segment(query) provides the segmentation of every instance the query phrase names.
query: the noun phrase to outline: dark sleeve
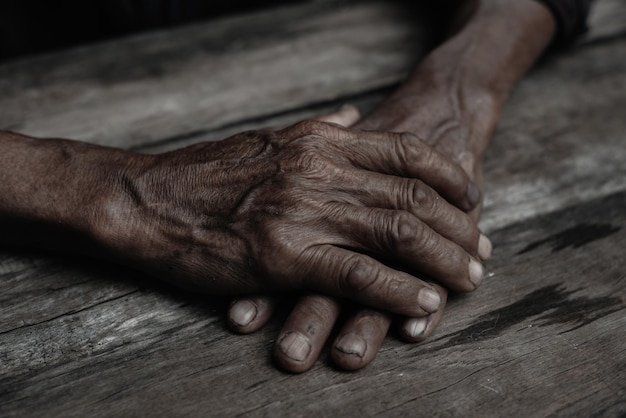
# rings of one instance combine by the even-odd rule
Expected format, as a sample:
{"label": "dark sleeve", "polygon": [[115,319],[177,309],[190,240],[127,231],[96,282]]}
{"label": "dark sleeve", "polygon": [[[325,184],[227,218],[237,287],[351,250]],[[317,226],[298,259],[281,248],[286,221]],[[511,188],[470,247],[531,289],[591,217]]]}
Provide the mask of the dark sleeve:
{"label": "dark sleeve", "polygon": [[557,23],[557,32],[555,36],[554,45],[561,46],[570,44],[574,39],[587,31],[587,19],[591,5],[592,0],[537,0],[549,8],[553,14]]}

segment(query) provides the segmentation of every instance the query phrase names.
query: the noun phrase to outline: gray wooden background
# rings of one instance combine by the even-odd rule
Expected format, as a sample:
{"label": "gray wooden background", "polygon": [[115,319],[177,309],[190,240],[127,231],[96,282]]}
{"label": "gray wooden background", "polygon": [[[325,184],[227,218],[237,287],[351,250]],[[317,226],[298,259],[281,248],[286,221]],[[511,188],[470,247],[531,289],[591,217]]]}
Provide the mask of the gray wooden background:
{"label": "gray wooden background", "polygon": [[[308,374],[289,375],[275,369],[270,358],[281,316],[255,335],[239,336],[227,331],[224,322],[225,301],[187,295],[128,270],[89,259],[0,248],[0,416],[357,416],[623,416],[626,412],[626,256],[626,1],[597,0],[591,21],[591,32],[573,48],[546,57],[520,84],[506,110],[486,160],[486,205],[481,225],[496,245],[485,284],[474,295],[452,298],[437,334],[422,344],[405,344],[390,334],[374,364],[352,374],[336,370],[324,356]],[[148,152],[158,152],[201,141],[219,139],[242,130],[289,123],[352,103],[367,111],[389,93],[426,49],[427,31],[400,5],[380,0],[354,3],[321,1],[258,12],[0,64],[0,127],[32,135],[68,137]]]}

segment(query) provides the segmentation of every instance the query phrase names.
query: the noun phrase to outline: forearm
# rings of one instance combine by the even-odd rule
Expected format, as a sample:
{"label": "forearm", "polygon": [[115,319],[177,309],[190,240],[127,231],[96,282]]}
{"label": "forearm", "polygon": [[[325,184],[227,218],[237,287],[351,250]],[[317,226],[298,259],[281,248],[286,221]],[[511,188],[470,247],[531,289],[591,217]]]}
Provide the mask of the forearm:
{"label": "forearm", "polygon": [[3,232],[0,236],[0,245],[14,245],[86,253],[94,246],[94,221],[104,213],[104,204],[111,194],[111,185],[123,181],[121,176],[128,161],[123,151],[79,142],[56,139],[35,139],[7,132],[0,132],[0,220]]}
{"label": "forearm", "polygon": [[474,7],[473,11],[463,7],[460,28],[449,38],[424,59],[399,89],[360,124],[362,129],[390,129],[411,131],[455,158],[468,151],[477,158],[482,154],[494,129],[505,102],[516,83],[551,41],[555,30],[555,22],[548,8],[533,0],[483,0],[465,4]]}

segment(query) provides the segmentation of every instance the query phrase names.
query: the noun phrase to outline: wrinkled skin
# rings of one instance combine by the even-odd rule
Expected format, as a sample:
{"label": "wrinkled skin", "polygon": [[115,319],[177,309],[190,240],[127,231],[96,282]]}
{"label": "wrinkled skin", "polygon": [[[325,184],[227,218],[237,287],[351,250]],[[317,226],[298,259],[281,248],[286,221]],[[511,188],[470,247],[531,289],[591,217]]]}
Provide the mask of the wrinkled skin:
{"label": "wrinkled skin", "polygon": [[[550,42],[555,32],[555,22],[548,9],[536,2],[496,0],[490,2],[466,1],[454,20],[451,38],[422,62],[398,90],[355,128],[388,131],[406,131],[414,133],[460,164],[478,184],[482,184],[482,156],[492,135],[507,97],[517,81]],[[341,304],[335,299],[320,295],[311,295],[302,299],[293,310],[277,338],[275,357],[280,368],[292,372],[303,372],[313,366],[339,316]],[[392,318],[387,312],[366,308],[356,312],[344,323],[331,347],[331,357],[337,366],[349,370],[361,369],[374,359],[390,326]],[[234,301],[229,313],[231,327],[237,332],[248,333],[260,328],[268,319],[273,308],[273,298],[258,296],[253,298]],[[440,296],[440,308],[426,317],[408,318],[401,321],[400,334],[407,341],[420,342],[431,334],[441,319],[448,289],[433,283]],[[482,236],[478,244],[480,259],[487,260],[491,253],[491,243]],[[470,213],[473,220],[478,221],[479,209]]]}
{"label": "wrinkled skin", "polygon": [[[308,370],[319,356],[342,310],[342,302],[325,295],[309,295],[300,299],[286,321],[277,340],[275,358],[281,368],[294,372],[300,372]],[[370,363],[376,355],[393,319],[389,312],[364,308],[354,313],[341,327],[341,331],[336,338],[331,350],[331,355],[335,364],[346,370],[358,369]],[[241,297],[233,301],[229,310],[229,324],[234,331],[245,334],[256,331],[269,320],[276,302],[274,298],[269,296]],[[423,317],[406,319],[399,328],[400,334],[407,341],[418,342],[430,335],[441,319],[443,314],[448,292],[446,288],[431,281],[430,286],[438,292],[441,301],[438,310]],[[358,122],[365,127],[370,123],[367,119],[359,122],[360,113],[354,108],[346,105],[341,111],[318,118],[343,125],[352,125]],[[491,243],[482,234],[474,246],[477,253],[477,258],[484,261],[490,257]],[[465,130],[453,140],[460,145],[466,139]],[[475,222],[478,212],[474,210],[468,217]],[[470,223],[466,227],[473,231],[477,230],[476,223]],[[451,235],[452,239],[464,236],[460,229],[456,229],[457,236]],[[421,124],[422,129],[421,134],[426,134],[425,124]],[[445,263],[445,252],[439,258]],[[389,119],[388,115],[381,115],[381,119]],[[473,177],[473,170],[469,170],[468,176]],[[415,252],[415,257],[419,258],[421,254]],[[392,132],[400,129],[388,129]],[[461,224],[455,228],[464,228]],[[368,119],[374,121],[373,115]],[[395,115],[397,121],[398,111]]]}
{"label": "wrinkled skin", "polygon": [[[282,368],[297,373],[311,368],[343,308],[337,298],[350,298],[362,307],[348,319],[332,344],[331,355],[337,365],[348,370],[362,368],[376,356],[394,313],[404,317],[401,332],[408,341],[419,341],[430,334],[441,318],[447,290],[473,291],[483,278],[479,260],[487,258],[491,248],[475,226],[475,215],[466,214],[478,205],[481,195],[459,165],[478,180],[482,155],[506,99],[518,79],[550,42],[556,26],[548,10],[538,2],[501,0],[471,1],[476,11],[468,25],[426,59],[401,88],[362,123],[349,130],[325,123],[308,121],[276,132],[262,131],[244,133],[220,142],[203,144],[152,157],[83,143],[53,139],[43,141],[0,131],[0,223],[4,230],[0,243],[52,249],[102,257],[142,269],[174,284],[211,293],[259,293],[298,290],[312,292],[297,304],[277,338],[276,359]],[[237,300],[230,309],[231,324],[238,332],[251,332],[264,324],[272,310],[272,301],[263,295]],[[416,134],[374,133],[367,130]]]}
{"label": "wrinkled skin", "polygon": [[[478,203],[479,193],[458,165],[412,135],[352,131],[324,122],[306,121],[278,131],[256,131],[243,133],[219,142],[202,144],[157,156],[143,156],[126,172],[125,193],[110,200],[101,217],[103,228],[96,234],[115,258],[180,286],[215,294],[308,290],[350,299],[370,307],[413,317],[421,317],[439,310],[440,298],[426,278],[437,281],[459,291],[472,291],[480,282],[482,274],[477,254],[479,232],[466,212]],[[397,268],[390,267],[381,260],[392,261]]]}

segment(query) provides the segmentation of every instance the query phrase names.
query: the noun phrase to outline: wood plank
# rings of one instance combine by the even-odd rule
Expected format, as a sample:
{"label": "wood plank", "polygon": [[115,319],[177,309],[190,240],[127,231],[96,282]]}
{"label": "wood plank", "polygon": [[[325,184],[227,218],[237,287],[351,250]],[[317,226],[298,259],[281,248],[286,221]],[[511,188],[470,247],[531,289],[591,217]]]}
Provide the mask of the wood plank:
{"label": "wood plank", "polygon": [[[376,362],[360,372],[348,374],[334,371],[321,362],[305,375],[285,375],[274,369],[268,359],[277,323],[254,336],[236,337],[223,330],[220,316],[198,301],[183,306],[178,299],[149,289],[126,296],[116,308],[101,305],[0,336],[0,350],[4,372],[0,378],[0,412],[5,416],[50,414],[67,416],[138,415],[148,414],[229,416],[248,412],[258,416],[364,414],[399,416],[415,413],[424,414],[500,416],[594,415],[616,416],[625,411],[626,331],[623,249],[626,245],[626,191],[501,229],[492,234],[497,250],[489,266],[488,284],[471,297],[456,297],[449,304],[446,320],[432,340],[420,345],[403,344],[389,337]],[[16,341],[21,341],[29,350],[6,350]]]}
{"label": "wood plank", "polygon": [[[154,33],[0,65],[0,128],[14,130],[37,136],[54,136],[74,138],[110,145],[130,147],[266,116],[304,106],[336,99],[395,84],[400,81],[424,52],[428,43],[423,20],[408,12],[406,6],[391,2],[370,1],[366,2],[317,2],[210,22],[179,29]],[[588,42],[623,33],[626,5],[618,0],[597,0],[593,19],[602,29],[593,29],[587,38]]]}
{"label": "wood plank", "polygon": [[[0,256],[0,410],[1,416],[148,413],[222,415],[253,411],[254,415],[375,413],[400,417],[411,413],[498,416],[528,411],[526,415],[618,415],[624,412],[624,331],[624,193],[598,198],[625,189],[624,146],[625,41],[616,34],[600,36],[579,48],[548,59],[521,84],[507,109],[486,163],[488,193],[483,228],[489,230],[496,246],[489,284],[473,297],[455,299],[436,338],[423,345],[406,345],[389,338],[377,362],[360,373],[340,374],[321,363],[305,376],[288,376],[274,370],[268,357],[279,320],[252,337],[236,337],[223,329],[222,301],[205,301],[150,284],[136,273],[85,260],[3,250]],[[213,140],[250,127],[282,124],[326,110],[351,97],[364,109],[372,107],[385,93],[361,94],[371,89],[366,82],[353,93],[338,88],[339,96],[318,100],[302,95],[302,103],[267,113],[262,107],[225,124],[176,126],[178,140],[153,144],[166,138],[154,124],[148,136],[141,133],[125,145],[158,151],[202,140]],[[33,98],[46,97],[44,107],[69,101],[60,91],[45,90],[45,80],[39,80],[42,90],[28,90],[26,112],[43,112]],[[74,106],[85,106],[109,93],[103,86],[98,94]],[[98,129],[118,129],[104,119]],[[167,70],[162,79],[177,78],[178,72]],[[24,63],[22,76],[35,80]],[[574,205],[546,217],[537,215]],[[2,89],[12,82],[0,77]],[[130,133],[137,132],[134,122],[127,126]],[[608,0],[597,4],[622,5]],[[96,141],[114,138],[95,135]],[[6,101],[0,100],[3,118]]]}
{"label": "wood plank", "polygon": [[621,190],[626,186],[626,148],[624,144],[626,125],[623,109],[626,109],[626,37],[578,48],[569,52],[551,56],[521,82],[506,108],[495,137],[486,155],[485,175],[487,187],[485,209],[481,226],[486,231],[529,217]]}
{"label": "wood plank", "polygon": [[423,30],[403,7],[378,1],[331,7],[324,3],[310,3],[141,36],[125,40],[7,64],[0,67],[0,127],[41,136],[60,136],[119,146],[131,146],[202,129],[212,129],[232,123],[389,85],[400,79],[425,50]]}
{"label": "wood plank", "polygon": [[[553,57],[523,81],[507,109],[498,132],[487,157],[486,174],[488,189],[486,206],[481,227],[488,232],[512,222],[626,188],[625,149],[622,145],[626,128],[620,109],[626,108],[626,79],[626,50],[619,41],[595,45]],[[68,312],[76,311],[131,292],[136,288],[129,284],[95,282],[88,279],[104,266],[71,269],[71,265],[85,265],[88,261],[68,259],[57,261],[28,255],[25,259],[15,258],[10,254],[0,262],[0,270],[5,278],[0,284],[1,332],[27,324],[35,324]],[[160,145],[150,149],[157,151],[203,140],[211,140],[260,125],[279,125],[327,110],[326,106],[289,112],[276,117],[229,127],[223,130],[209,131],[190,138]],[[357,103],[365,108],[373,106],[385,92],[358,97]],[[42,308],[33,312],[32,305]],[[68,301],[59,305],[59,299]]]}

